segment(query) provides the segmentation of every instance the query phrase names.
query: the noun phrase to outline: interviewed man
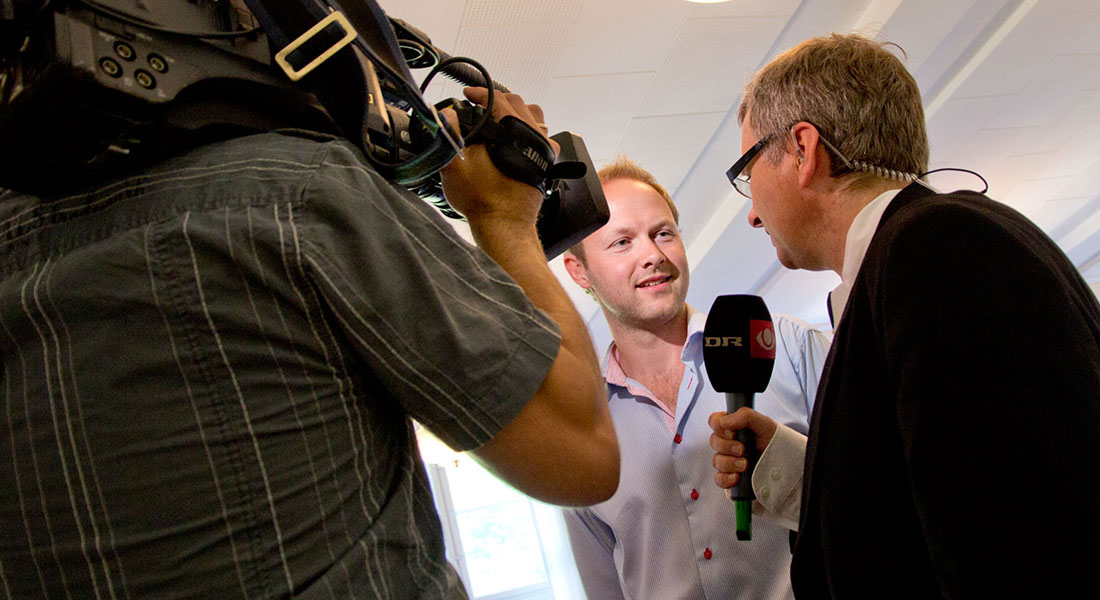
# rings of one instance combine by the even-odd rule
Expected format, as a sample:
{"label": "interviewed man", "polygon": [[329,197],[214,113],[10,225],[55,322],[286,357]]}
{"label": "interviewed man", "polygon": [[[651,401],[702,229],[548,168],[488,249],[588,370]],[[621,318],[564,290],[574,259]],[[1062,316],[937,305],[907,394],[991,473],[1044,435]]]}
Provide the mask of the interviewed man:
{"label": "interviewed man", "polygon": [[743,156],[728,172],[732,183],[754,203],[748,220],[771,235],[779,260],[789,268],[836,271],[843,281],[829,298],[836,325],[834,343],[822,376],[803,462],[797,458],[803,447],[772,420],[748,410],[711,416],[718,484],[727,487],[742,470],[730,431],[747,426],[755,430],[759,447],[772,443],[760,461],[794,455],[805,470],[802,486],[786,505],[799,513],[799,532],[791,567],[795,594],[804,598],[939,598],[1078,597],[1094,585],[1095,553],[1081,548],[1100,531],[1100,305],[1073,265],[1041,229],[1017,212],[976,192],[939,193],[918,179],[927,167],[929,152],[919,89],[899,59],[882,44],[853,34],[811,39],[777,57],[750,81],[740,108]]}
{"label": "interviewed man", "polygon": [[[620,485],[612,499],[588,508],[566,510],[565,517],[575,559],[589,599],[790,598],[789,571],[790,554],[787,529],[763,521],[756,525],[752,542],[735,540],[733,503],[713,484],[707,415],[724,406],[724,396],[710,389],[702,356],[702,337],[705,315],[685,303],[689,280],[688,261],[677,224],[678,212],[666,191],[647,171],[622,158],[599,171],[611,213],[609,222],[577,245],[563,259],[572,279],[597,299],[614,337],[603,363],[611,413],[620,443],[621,466]],[[795,319],[776,316],[775,325],[778,340],[774,374],[769,389],[757,398],[758,409],[797,430],[805,433],[821,367],[828,350],[828,336]]]}

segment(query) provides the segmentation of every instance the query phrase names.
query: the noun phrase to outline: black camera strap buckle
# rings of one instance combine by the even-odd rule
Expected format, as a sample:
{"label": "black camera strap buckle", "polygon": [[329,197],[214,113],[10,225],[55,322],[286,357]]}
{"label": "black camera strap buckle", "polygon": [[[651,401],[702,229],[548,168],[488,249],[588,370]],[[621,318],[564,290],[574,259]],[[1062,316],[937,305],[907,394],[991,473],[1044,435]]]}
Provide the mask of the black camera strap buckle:
{"label": "black camera strap buckle", "polygon": [[[322,64],[340,50],[354,41],[359,36],[345,16],[340,11],[334,11],[313,26],[278,52],[275,56],[275,62],[292,81],[297,81]],[[292,56],[301,48],[307,46],[316,52],[316,56],[301,68],[297,68],[290,63],[291,59],[298,60],[299,56]],[[325,43],[334,38],[332,25],[337,25],[343,31],[343,35],[330,43]]]}

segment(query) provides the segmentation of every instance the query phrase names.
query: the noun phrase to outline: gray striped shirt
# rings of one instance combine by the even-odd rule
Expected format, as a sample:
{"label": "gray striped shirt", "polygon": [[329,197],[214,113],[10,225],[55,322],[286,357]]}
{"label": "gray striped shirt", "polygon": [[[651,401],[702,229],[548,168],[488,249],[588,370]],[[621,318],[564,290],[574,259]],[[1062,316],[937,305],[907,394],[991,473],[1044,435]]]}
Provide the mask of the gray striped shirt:
{"label": "gray striped shirt", "polygon": [[154,169],[104,185],[93,192],[49,201],[5,192],[0,202],[0,598],[464,598],[461,585],[443,557],[442,536],[409,418],[416,419],[457,449],[475,448],[490,439],[521,410],[545,376],[561,342],[557,328],[485,254],[467,244],[424,202],[385,183],[347,142],[296,131],[237,139],[200,149]]}

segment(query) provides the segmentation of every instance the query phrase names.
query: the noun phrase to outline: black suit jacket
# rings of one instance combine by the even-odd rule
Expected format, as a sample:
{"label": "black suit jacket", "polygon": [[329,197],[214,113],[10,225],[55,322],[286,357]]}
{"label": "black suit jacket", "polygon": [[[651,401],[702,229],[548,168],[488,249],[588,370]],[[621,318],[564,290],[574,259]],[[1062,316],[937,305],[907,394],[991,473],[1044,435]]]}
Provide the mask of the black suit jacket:
{"label": "black suit jacket", "polygon": [[1095,595],[1095,571],[1100,571],[1100,308],[1094,295],[1065,255],[1031,221],[1009,208],[971,191],[937,195],[914,183],[897,195],[881,218],[838,326],[817,394],[808,443],[799,536],[794,549],[792,580],[798,598],[950,598],[1057,597],[1061,589],[1078,598],[1078,583]]}

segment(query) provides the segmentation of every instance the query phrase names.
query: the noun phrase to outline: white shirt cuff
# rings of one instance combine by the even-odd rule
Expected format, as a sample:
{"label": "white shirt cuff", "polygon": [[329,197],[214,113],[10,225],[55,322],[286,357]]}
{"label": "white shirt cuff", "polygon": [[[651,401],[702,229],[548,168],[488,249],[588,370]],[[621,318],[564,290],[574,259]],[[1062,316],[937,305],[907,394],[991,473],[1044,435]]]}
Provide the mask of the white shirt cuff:
{"label": "white shirt cuff", "polygon": [[752,475],[752,486],[757,499],[753,501],[753,513],[769,521],[791,530],[797,530],[800,511],[802,484],[805,457],[806,437],[783,424],[778,424],[775,435],[760,457]]}

